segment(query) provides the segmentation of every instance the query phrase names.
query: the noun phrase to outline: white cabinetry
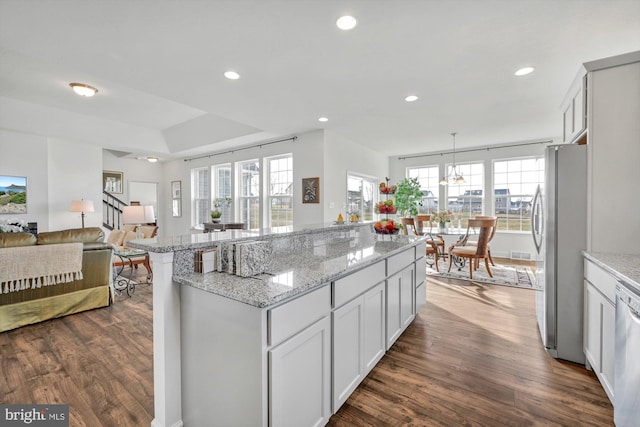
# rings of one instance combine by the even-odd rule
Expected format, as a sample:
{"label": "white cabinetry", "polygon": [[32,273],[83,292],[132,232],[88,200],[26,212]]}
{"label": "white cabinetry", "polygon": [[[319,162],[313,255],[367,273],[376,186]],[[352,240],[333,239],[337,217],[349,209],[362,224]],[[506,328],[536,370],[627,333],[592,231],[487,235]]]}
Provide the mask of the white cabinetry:
{"label": "white cabinetry", "polygon": [[416,285],[415,298],[415,314],[417,315],[422,307],[426,304],[426,257],[422,257],[416,261],[416,276],[415,281]]}
{"label": "white cabinetry", "polygon": [[269,375],[270,421],[269,426],[322,426],[327,423],[331,414],[330,402],[331,390],[331,337],[331,325],[329,317],[325,317],[275,348],[269,351]]}
{"label": "white cabinetry", "polygon": [[331,413],[330,401],[331,397],[331,323],[329,315],[330,311],[330,287],[326,286],[268,311],[268,330],[269,344],[276,345],[268,352],[269,368],[269,414],[271,426],[321,426],[327,423]]}
{"label": "white cabinetry", "polygon": [[[414,318],[415,276],[415,247],[387,259],[387,270],[388,274],[387,283],[387,302],[386,306],[387,316],[386,348],[389,349]],[[403,266],[399,272],[398,270],[399,266]]]}
{"label": "white cabinetry", "polygon": [[[249,305],[187,285],[180,286],[181,380],[181,403],[184,425],[193,425],[266,426],[321,426],[327,424],[331,415],[342,405],[414,318],[415,302],[416,265],[425,270],[422,252],[419,260],[415,260],[416,248],[411,247],[397,254],[340,277],[307,293],[265,308]],[[424,282],[422,273],[417,278]]]}
{"label": "white cabinetry", "polygon": [[333,373],[333,412],[337,411],[368,373],[384,355],[385,349],[384,327],[385,313],[385,285],[383,281],[352,301],[335,310],[332,315],[333,319],[333,350],[334,354]]}
{"label": "white cabinetry", "polygon": [[587,362],[596,374],[609,398],[613,403],[614,389],[615,345],[615,288],[616,282],[615,278],[590,261],[585,260],[585,295],[584,308],[585,312],[584,319],[584,350]]}
{"label": "white cabinetry", "polygon": [[[630,236],[640,236],[640,224],[637,213],[640,209],[640,198],[632,195],[637,193],[640,174],[638,163],[640,156],[640,119],[640,50],[632,53],[584,64],[587,70],[587,85],[588,173],[587,249],[592,252],[601,252],[638,254],[638,246],[636,240]],[[615,212],[615,227],[611,223],[611,212]]]}
{"label": "white cabinetry", "polygon": [[586,128],[586,105],[585,101],[586,75],[586,70],[582,67],[579,73],[566,96],[561,108],[563,113],[563,142],[568,143],[573,142],[576,137],[580,136]]}

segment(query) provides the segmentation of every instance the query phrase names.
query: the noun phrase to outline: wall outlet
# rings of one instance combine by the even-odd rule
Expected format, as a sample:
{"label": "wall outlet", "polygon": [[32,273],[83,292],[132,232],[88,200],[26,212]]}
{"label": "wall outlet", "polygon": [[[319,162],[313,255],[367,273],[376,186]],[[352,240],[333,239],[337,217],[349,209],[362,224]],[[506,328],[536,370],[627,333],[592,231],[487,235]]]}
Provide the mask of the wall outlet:
{"label": "wall outlet", "polygon": [[330,209],[334,209],[335,207],[335,203],[333,202],[329,202],[329,207]]}

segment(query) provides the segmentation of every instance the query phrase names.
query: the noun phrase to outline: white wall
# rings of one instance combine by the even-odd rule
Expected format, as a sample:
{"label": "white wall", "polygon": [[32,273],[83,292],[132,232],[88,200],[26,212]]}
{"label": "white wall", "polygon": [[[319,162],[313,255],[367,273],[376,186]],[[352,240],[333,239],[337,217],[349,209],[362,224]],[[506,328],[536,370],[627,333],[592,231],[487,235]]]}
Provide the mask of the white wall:
{"label": "white wall", "polygon": [[[179,235],[191,233],[191,170],[198,168],[230,163],[275,156],[288,153],[293,155],[294,176],[293,174],[294,221],[295,225],[323,222],[322,202],[324,198],[325,188],[322,183],[324,159],[323,154],[324,135],[323,131],[314,131],[297,135],[296,141],[287,141],[218,155],[214,155],[190,161],[178,160],[167,162],[164,166],[162,187],[169,189],[171,181],[182,180],[182,216],[178,218],[171,217],[171,211],[170,200],[160,204],[162,211],[168,215],[167,224],[168,235]],[[302,190],[301,181],[303,177],[321,177],[321,187],[320,204],[302,204]]]}
{"label": "white wall", "polygon": [[170,211],[167,212],[166,206],[170,204],[170,191],[169,184],[164,185],[164,175],[165,163],[159,162],[155,163],[151,163],[146,160],[118,157],[108,150],[102,150],[102,162],[99,167],[100,173],[100,181],[98,185],[100,192],[100,202],[102,199],[102,170],[114,171],[123,173],[123,194],[114,194],[112,195],[127,204],[131,202],[129,194],[131,182],[136,182],[153,183],[158,184],[158,208],[156,212],[159,236],[165,235],[168,226],[167,221]]}
{"label": "white wall", "polygon": [[344,216],[346,215],[347,191],[347,172],[354,173],[371,177],[379,181],[388,176],[389,168],[389,159],[386,155],[379,153],[330,131],[325,131],[324,146],[324,178],[321,182],[324,197],[321,201],[324,207],[324,222],[335,221],[340,213]]}
{"label": "white wall", "polygon": [[[494,148],[464,153],[456,153],[456,163],[463,163],[471,161],[482,161],[485,169],[485,188],[492,188],[492,161],[513,158],[518,158],[543,155],[546,144],[533,144],[512,147]],[[492,242],[492,256],[510,258],[511,251],[524,252],[535,256],[535,247],[530,233],[508,232],[498,232]],[[446,164],[452,162],[452,155],[441,155],[437,153],[425,153],[434,155],[405,159],[401,160],[396,156],[390,158],[390,174],[391,182],[397,182],[406,176],[407,167],[432,166],[439,166],[440,176],[444,176]],[[446,186],[439,186],[440,192],[440,200],[445,200],[446,194]],[[491,193],[485,191],[485,206],[491,206]],[[540,141],[550,140],[552,138],[541,138]],[[517,142],[512,144],[521,144],[524,142]]]}
{"label": "white wall", "polygon": [[[102,149],[94,146],[54,139],[49,139],[48,144],[48,199],[49,225],[50,230],[57,230],[81,227],[81,214],[69,211],[71,201],[79,199],[91,200],[96,208],[94,213],[85,213],[85,227],[98,227],[102,225],[102,195],[101,191],[102,179]],[[39,226],[39,231],[44,231]]]}
{"label": "white wall", "polygon": [[48,187],[48,146],[46,137],[0,129],[0,175],[27,177],[27,214],[0,214],[0,220],[15,218],[29,222],[38,222],[38,231],[49,231]]}

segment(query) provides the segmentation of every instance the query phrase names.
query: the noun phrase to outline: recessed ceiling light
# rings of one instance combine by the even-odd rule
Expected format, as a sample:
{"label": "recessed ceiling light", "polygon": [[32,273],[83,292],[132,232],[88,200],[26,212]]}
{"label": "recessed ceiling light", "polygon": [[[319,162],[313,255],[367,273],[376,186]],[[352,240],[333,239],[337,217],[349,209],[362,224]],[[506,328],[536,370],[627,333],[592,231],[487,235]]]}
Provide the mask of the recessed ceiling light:
{"label": "recessed ceiling light", "polygon": [[405,96],[405,101],[410,102],[416,101],[418,98],[418,96],[414,95],[410,95],[406,97]]}
{"label": "recessed ceiling light", "polygon": [[158,158],[154,157],[148,157],[145,159],[149,162],[154,163],[158,161]]}
{"label": "recessed ceiling light", "polygon": [[80,83],[70,83],[69,86],[73,89],[75,93],[81,96],[87,97],[91,97],[95,95],[98,91],[96,88],[89,85],[84,84]]}
{"label": "recessed ceiling light", "polygon": [[529,74],[534,71],[534,68],[532,67],[525,67],[518,70],[514,73],[517,76],[523,76]]}
{"label": "recessed ceiling light", "polygon": [[237,73],[233,71],[226,71],[224,74],[224,76],[228,79],[235,80],[240,78],[240,75]]}
{"label": "recessed ceiling light", "polygon": [[354,28],[357,24],[357,20],[354,17],[346,15],[339,18],[336,22],[336,24],[339,29],[346,30],[350,30]]}
{"label": "recessed ceiling light", "polygon": [[323,122],[327,122],[329,119],[326,117],[320,117],[318,120],[318,121]]}

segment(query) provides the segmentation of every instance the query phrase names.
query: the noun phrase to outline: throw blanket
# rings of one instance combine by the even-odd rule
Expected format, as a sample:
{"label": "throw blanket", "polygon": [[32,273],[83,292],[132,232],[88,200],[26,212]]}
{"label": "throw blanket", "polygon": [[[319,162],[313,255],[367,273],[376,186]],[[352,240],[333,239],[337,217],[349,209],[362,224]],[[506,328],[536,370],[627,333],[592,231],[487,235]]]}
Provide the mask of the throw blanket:
{"label": "throw blanket", "polygon": [[41,245],[6,248],[0,249],[0,293],[7,293],[26,289],[59,284],[82,279],[82,265],[83,243],[64,243],[62,244]]}

